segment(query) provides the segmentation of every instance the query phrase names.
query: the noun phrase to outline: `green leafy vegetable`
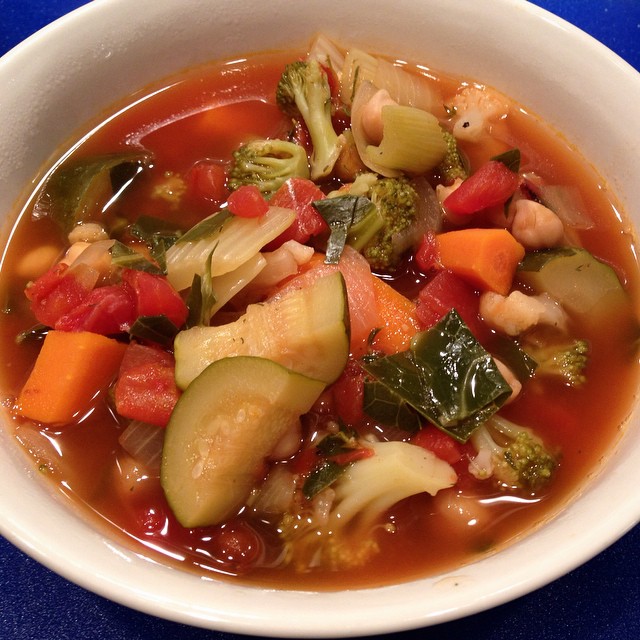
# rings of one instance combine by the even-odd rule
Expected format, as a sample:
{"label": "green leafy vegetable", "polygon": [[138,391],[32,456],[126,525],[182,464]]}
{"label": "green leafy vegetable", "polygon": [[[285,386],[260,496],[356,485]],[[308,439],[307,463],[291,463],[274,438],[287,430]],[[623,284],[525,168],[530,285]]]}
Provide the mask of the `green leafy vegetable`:
{"label": "green leafy vegetable", "polygon": [[341,425],[340,429],[337,433],[326,436],[319,442],[317,448],[320,454],[328,457],[343,453],[352,449],[358,445],[356,440],[357,434],[355,430],[346,428],[346,425]]}
{"label": "green leafy vegetable", "polygon": [[[436,326],[415,336],[409,350],[389,356],[364,358],[362,366],[376,384],[385,386],[392,392],[385,395],[385,402],[368,404],[369,415],[380,420],[386,419],[392,413],[388,405],[397,397],[399,406],[404,402],[433,424],[461,442],[465,442],[477,427],[495,413],[511,394],[511,389],[500,373],[490,354],[481,346],[455,310],[451,310]],[[367,393],[380,396],[380,390],[375,388]],[[381,406],[380,416],[371,414]],[[366,381],[365,386],[372,384]]]}
{"label": "green leafy vegetable", "polygon": [[342,465],[330,460],[326,460],[310,473],[303,486],[303,494],[308,499],[312,498],[334,482],[344,473],[348,465]]}
{"label": "green leafy vegetable", "polygon": [[112,262],[118,266],[137,270],[159,275],[163,274],[163,270],[155,264],[146,259],[143,255],[124,244],[116,240],[111,250]]}
{"label": "green leafy vegetable", "polygon": [[513,148],[491,158],[491,160],[501,162],[508,168],[515,173],[519,172],[521,156],[520,150],[517,148]]}
{"label": "green leafy vegetable", "polygon": [[80,221],[99,220],[101,216],[145,168],[150,165],[152,156],[144,151],[133,153],[121,153],[85,158],[69,163],[62,164],[47,179],[35,202],[32,217],[36,219],[50,218],[56,222],[66,234]]}
{"label": "green leafy vegetable", "polygon": [[338,432],[324,437],[317,445],[317,452],[322,461],[312,471],[303,486],[303,493],[307,499],[311,499],[321,491],[335,482],[344,472],[350,463],[343,464],[328,458],[352,451],[360,446],[357,440],[357,432],[341,424]]}
{"label": "green leafy vegetable", "polygon": [[177,334],[179,329],[164,315],[158,315],[154,316],[142,316],[138,317],[129,330],[129,334],[133,337],[153,342],[162,346],[168,347],[172,346],[174,339]]}
{"label": "green leafy vegetable", "polygon": [[389,385],[390,381],[381,382],[374,380],[365,382],[363,410],[370,416],[374,416],[385,425],[396,426],[408,432],[415,432],[420,429],[422,421],[419,415],[412,409],[411,405]]}
{"label": "green leafy vegetable", "polygon": [[217,300],[213,287],[211,272],[211,264],[215,248],[210,252],[205,264],[205,268],[202,275],[195,273],[186,303],[189,311],[187,322],[187,328],[198,326],[208,326],[212,314],[211,312]]}
{"label": "green leafy vegetable", "polygon": [[188,242],[194,242],[211,236],[225,224],[229,220],[233,217],[232,213],[225,209],[201,221],[191,228],[183,235],[177,239],[176,244],[180,244]]}
{"label": "green leafy vegetable", "polygon": [[312,204],[328,224],[330,229],[330,234],[327,245],[325,263],[330,264],[337,264],[347,241],[350,229],[376,212],[375,206],[366,196],[356,196],[347,194],[312,202]]}
{"label": "green leafy vegetable", "polygon": [[128,231],[131,236],[140,240],[148,246],[151,256],[160,266],[163,274],[166,274],[166,261],[165,257],[166,251],[182,236],[182,231],[175,226],[161,219],[150,216],[140,216],[137,220],[128,227]]}

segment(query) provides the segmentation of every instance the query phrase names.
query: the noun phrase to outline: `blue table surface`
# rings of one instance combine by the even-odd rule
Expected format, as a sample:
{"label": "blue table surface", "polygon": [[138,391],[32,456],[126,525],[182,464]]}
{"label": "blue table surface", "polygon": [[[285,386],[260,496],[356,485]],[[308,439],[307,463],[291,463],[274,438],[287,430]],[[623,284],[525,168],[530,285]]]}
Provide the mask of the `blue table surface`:
{"label": "blue table surface", "polygon": [[[500,640],[625,640],[640,639],[640,525],[635,527],[620,540],[588,563],[542,589],[492,610],[457,621],[424,629],[387,636],[399,640],[457,640],[465,638]],[[215,639],[228,640],[241,637],[177,624],[134,611],[89,592],[65,580],[25,555],[6,540],[0,537],[0,637],[9,640],[144,640],[151,639],[194,640]],[[536,4],[562,17],[602,42],[640,71],[640,0],[536,0]],[[0,55],[39,29],[86,2],[78,0],[0,0]]]}

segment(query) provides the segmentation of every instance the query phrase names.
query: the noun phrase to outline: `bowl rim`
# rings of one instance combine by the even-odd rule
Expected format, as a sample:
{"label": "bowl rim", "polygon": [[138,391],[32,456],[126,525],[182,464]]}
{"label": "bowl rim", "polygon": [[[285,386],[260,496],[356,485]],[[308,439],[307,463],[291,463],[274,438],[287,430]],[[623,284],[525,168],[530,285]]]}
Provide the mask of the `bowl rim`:
{"label": "bowl rim", "polygon": [[[205,598],[189,603],[184,600],[185,574],[151,561],[140,563],[140,555],[105,537],[61,499],[42,483],[30,482],[34,474],[20,452],[12,450],[7,454],[13,464],[0,490],[0,533],[33,558],[76,584],[119,603],[150,614],[188,624],[224,631],[283,637],[346,637],[397,631],[428,626],[473,614],[504,603],[545,585],[575,568],[609,546],[640,521],[640,495],[623,504],[603,504],[599,496],[612,486],[619,486],[623,469],[632,468],[634,457],[619,444],[605,465],[619,464],[619,471],[596,475],[585,488],[580,501],[574,502],[555,517],[551,523],[496,555],[445,575],[388,587],[352,591],[346,600],[343,592],[323,592],[283,591],[200,580],[197,588],[208,591],[207,598],[213,600],[217,597],[222,605],[206,606]],[[611,51],[580,30],[541,8],[518,0],[495,0],[504,10],[524,12],[561,42],[587,50],[615,77],[628,77],[640,96],[640,75]],[[67,36],[76,28],[100,17],[113,6],[124,6],[126,0],[93,0],[54,22],[15,47],[0,60],[0,78],[5,67],[17,64],[44,40]],[[534,575],[512,564],[522,546],[528,546],[533,538],[539,547],[552,546],[543,574]],[[50,523],[62,531],[68,521],[75,522],[72,534],[53,537],[42,529],[39,515],[25,513],[23,508],[26,498],[36,501],[47,500],[51,505]],[[487,562],[505,571],[490,592],[483,590],[480,579]],[[554,546],[552,537],[560,526],[575,543],[568,549]],[[273,619],[272,611],[282,610],[283,600],[301,612],[292,618]],[[108,560],[89,572],[80,553]],[[441,608],[426,610],[414,604],[428,593]],[[261,597],[249,615],[242,603],[260,591]],[[370,604],[353,613],[351,599],[370,599]],[[451,593],[466,595],[466,604],[453,606]],[[150,587],[155,583],[166,584],[166,592],[160,596]],[[393,617],[384,610],[383,602],[393,600]],[[14,483],[27,491],[18,495],[9,490]],[[588,528],[584,526],[593,512],[599,516]],[[326,606],[333,607],[335,614],[331,620],[326,615]],[[79,555],[70,557],[70,551],[75,549]],[[0,438],[9,439],[3,429]]]}

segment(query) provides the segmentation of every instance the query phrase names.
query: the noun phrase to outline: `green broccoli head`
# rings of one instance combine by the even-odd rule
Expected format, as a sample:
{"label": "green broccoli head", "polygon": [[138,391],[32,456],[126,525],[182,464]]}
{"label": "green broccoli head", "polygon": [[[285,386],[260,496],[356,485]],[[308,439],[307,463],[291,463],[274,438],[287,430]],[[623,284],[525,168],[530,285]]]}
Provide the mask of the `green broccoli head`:
{"label": "green broccoli head", "polygon": [[305,149],[301,146],[289,141],[277,139],[257,139],[244,144],[234,152],[234,162],[229,174],[228,186],[233,190],[245,185],[256,185],[265,197],[269,197],[285,182],[292,177],[309,178],[309,170],[308,161]]}
{"label": "green broccoli head", "polygon": [[473,432],[470,440],[478,455],[471,461],[470,470],[475,477],[482,479],[493,477],[500,483],[514,488],[539,489],[551,481],[557,466],[557,460],[548,450],[543,442],[531,429],[518,425],[499,416],[495,415]]}
{"label": "green broccoli head", "polygon": [[384,270],[392,270],[396,267],[405,248],[400,238],[416,223],[418,194],[407,178],[403,177],[396,178],[382,178],[373,183],[369,191],[369,197],[376,206],[383,220],[382,227],[361,251],[373,268]]}
{"label": "green broccoli head", "polygon": [[317,60],[313,59],[308,61],[297,61],[287,65],[279,81],[276,91],[276,102],[284,112],[297,119],[302,119],[309,133],[313,149],[310,160],[312,180],[317,180],[330,174],[345,142],[344,137],[337,135],[333,127],[331,93],[328,81],[325,73]]}
{"label": "green broccoli head", "polygon": [[577,339],[570,342],[555,344],[546,344],[542,346],[528,346],[524,349],[533,359],[536,363],[535,374],[541,376],[546,376],[558,379],[568,386],[574,388],[582,386],[587,380],[585,371],[589,358],[589,346],[587,340]]}
{"label": "green broccoli head", "polygon": [[447,130],[443,129],[442,132],[447,148],[445,157],[437,168],[437,170],[440,174],[444,183],[448,185],[452,184],[457,179],[466,179],[469,175],[463,161],[458,147],[456,138]]}

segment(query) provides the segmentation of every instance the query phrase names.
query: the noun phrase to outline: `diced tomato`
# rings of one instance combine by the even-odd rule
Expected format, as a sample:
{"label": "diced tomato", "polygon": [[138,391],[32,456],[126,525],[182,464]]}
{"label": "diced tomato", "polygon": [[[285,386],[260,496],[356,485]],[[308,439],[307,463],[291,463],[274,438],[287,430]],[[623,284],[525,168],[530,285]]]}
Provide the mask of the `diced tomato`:
{"label": "diced tomato", "polygon": [[198,199],[203,199],[211,202],[220,203],[225,201],[229,195],[229,191],[226,185],[227,174],[224,167],[221,163],[212,161],[203,160],[194,164],[189,170],[186,175],[186,182],[189,196]]}
{"label": "diced tomato", "polygon": [[31,303],[31,309],[39,323],[53,327],[61,317],[75,309],[88,295],[95,285],[99,277],[99,273],[89,265],[80,264],[71,269],[66,264],[60,263],[51,268],[26,288],[25,294]]}
{"label": "diced tomato", "polygon": [[288,240],[295,240],[301,243],[307,243],[310,238],[328,230],[328,225],[315,208],[310,204],[314,201],[326,198],[325,194],[312,181],[302,178],[291,178],[284,183],[270,199],[270,205],[294,209],[296,213],[296,218],[291,226],[272,242],[268,245],[267,250],[274,250]]}
{"label": "diced tomato", "polygon": [[291,468],[293,473],[303,476],[308,476],[317,464],[319,458],[318,457],[317,449],[314,447],[305,449],[298,453],[292,463]]}
{"label": "diced tomato", "polygon": [[110,285],[94,289],[71,311],[58,319],[53,327],[58,331],[87,331],[104,335],[113,335],[127,331],[136,318],[134,298],[129,291],[120,285]]}
{"label": "diced tomato", "polygon": [[256,185],[245,185],[240,187],[229,195],[227,202],[228,209],[235,215],[246,218],[262,217],[269,209],[269,205]]}
{"label": "diced tomato", "polygon": [[246,572],[252,568],[263,554],[263,547],[261,539],[257,532],[247,523],[239,519],[229,521],[220,527],[214,528],[211,532],[209,546],[213,555],[221,562],[237,573],[241,574]]}
{"label": "diced tomato", "polygon": [[412,439],[412,443],[422,447],[432,452],[439,458],[450,464],[454,464],[462,459],[464,452],[463,446],[450,436],[434,426],[428,425],[420,430]]}
{"label": "diced tomato", "polygon": [[364,393],[364,371],[356,361],[349,360],[345,369],[336,382],[331,386],[331,390],[333,398],[334,408],[339,417],[348,425],[355,425],[364,419],[363,403]]}
{"label": "diced tomato", "polygon": [[146,504],[136,509],[135,523],[141,535],[147,537],[151,537],[159,535],[167,528],[169,520],[168,516],[163,507],[157,506],[150,506]]}
{"label": "diced tomato", "polygon": [[337,101],[339,100],[340,81],[332,66],[328,65],[320,64],[322,70],[325,74],[332,98]]}
{"label": "diced tomato", "polygon": [[488,336],[489,330],[479,317],[479,298],[474,289],[463,280],[450,271],[442,270],[419,291],[416,315],[423,329],[428,329],[435,325],[452,309],[456,309],[459,314],[476,338],[482,342]]}
{"label": "diced tomato", "polygon": [[116,409],[121,416],[163,427],[168,423],[172,411],[180,396],[180,391],[176,385],[174,375],[175,361],[171,354],[154,347],[131,343],[127,348],[121,366],[115,389],[115,399]]}
{"label": "diced tomato", "polygon": [[469,177],[454,191],[444,200],[443,205],[449,212],[459,215],[468,215],[490,207],[503,204],[513,195],[521,180],[520,175],[512,171],[502,162],[495,160],[490,160]]}
{"label": "diced tomato", "polygon": [[122,280],[125,286],[130,287],[134,295],[136,317],[164,315],[179,329],[187,319],[188,311],[186,304],[178,293],[164,276],[156,275],[133,269],[124,269],[122,273]]}
{"label": "diced tomato", "polygon": [[427,273],[438,266],[438,254],[436,236],[435,232],[427,232],[424,235],[415,255],[415,260],[418,267],[423,273]]}

